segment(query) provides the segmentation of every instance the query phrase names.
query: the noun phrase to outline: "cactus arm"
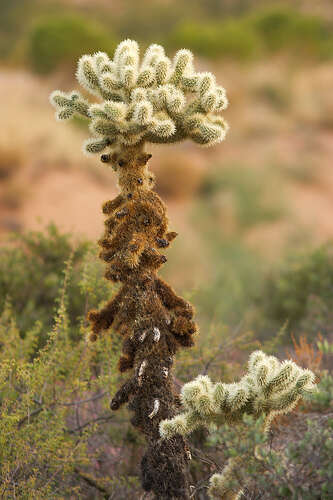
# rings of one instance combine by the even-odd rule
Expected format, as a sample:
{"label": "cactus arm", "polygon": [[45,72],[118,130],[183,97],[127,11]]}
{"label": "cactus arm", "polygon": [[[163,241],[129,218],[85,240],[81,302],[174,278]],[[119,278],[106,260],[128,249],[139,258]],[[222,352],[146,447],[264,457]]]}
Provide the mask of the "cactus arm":
{"label": "cactus arm", "polygon": [[80,93],[74,91],[67,94],[61,91],[57,90],[50,95],[50,101],[52,105],[57,109],[56,116],[57,120],[62,120],[70,118],[75,115],[80,115],[86,118],[90,118],[89,111],[89,105],[87,101],[82,97]]}
{"label": "cactus arm", "polygon": [[117,197],[104,203],[102,207],[102,210],[105,215],[109,215],[113,213],[116,209],[120,207],[120,206],[125,200],[123,196],[124,195],[119,194]]}
{"label": "cactus arm", "polygon": [[[251,414],[258,417],[264,413],[268,419],[273,415],[280,413],[287,413],[292,410],[300,398],[309,392],[315,390],[314,375],[311,371],[302,369],[292,361],[280,362],[272,356],[266,356],[262,351],[255,351],[250,357],[248,365],[249,369],[239,382],[230,384],[217,383],[213,385],[208,377],[200,376],[182,387],[182,400],[185,410],[181,417],[184,424],[181,433],[185,435],[193,431],[193,426],[201,426],[203,422],[195,419],[197,414],[201,414],[205,417],[204,425],[208,425],[215,420],[236,422],[241,420],[244,414]],[[160,428],[161,435],[165,437],[173,435],[179,418],[175,418],[161,423]],[[186,425],[189,419],[191,422],[191,426]],[[202,406],[205,401],[207,406]]]}
{"label": "cactus arm", "polygon": [[115,316],[119,310],[123,295],[122,291],[120,291],[111,299],[103,309],[98,312],[93,310],[89,312],[88,318],[92,325],[92,331],[89,340],[94,342],[101,331],[109,329],[111,327],[114,320]]}
{"label": "cactus arm", "polygon": [[156,290],[164,305],[169,309],[180,308],[185,311],[193,317],[194,312],[192,306],[186,301],[181,297],[178,296],[171,286],[166,283],[162,278],[158,278],[156,282]]}

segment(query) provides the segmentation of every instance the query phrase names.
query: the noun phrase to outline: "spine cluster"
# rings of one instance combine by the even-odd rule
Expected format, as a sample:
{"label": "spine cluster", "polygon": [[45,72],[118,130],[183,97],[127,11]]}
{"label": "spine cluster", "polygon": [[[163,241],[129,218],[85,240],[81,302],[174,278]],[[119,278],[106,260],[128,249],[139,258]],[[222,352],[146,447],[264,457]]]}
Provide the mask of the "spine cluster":
{"label": "spine cluster", "polygon": [[[168,439],[173,436],[178,435],[185,436],[201,426],[208,427],[212,424],[235,423],[240,421],[245,414],[256,416],[266,415],[266,431],[275,415],[290,412],[295,406],[301,397],[315,389],[314,380],[315,376],[310,370],[301,368],[291,360],[281,362],[273,356],[267,356],[261,351],[255,351],[250,356],[248,363],[248,371],[239,382],[228,384],[220,382],[213,384],[208,376],[199,376],[194,380],[184,385],[181,392],[181,402],[186,411],[171,419],[161,422],[160,427],[161,436]],[[240,493],[235,493],[229,490],[229,482],[232,472],[237,465],[237,461],[231,459],[221,474],[214,474],[210,481],[210,494],[211,498],[235,499],[239,497]]]}
{"label": "spine cluster", "polygon": [[140,63],[138,43],[131,40],[125,40],[118,45],[112,61],[104,52],[84,56],[79,60],[77,74],[78,81],[88,92],[102,99],[102,103],[90,104],[77,92],[65,93],[57,90],[51,94],[51,102],[57,109],[56,117],[62,121],[78,114],[90,119],[90,130],[94,136],[83,145],[87,153],[100,153],[109,147],[120,146],[132,146],[141,142],[162,143],[171,143],[189,139],[201,145],[213,145],[223,140],[228,128],[223,118],[217,114],[226,108],[228,104],[224,88],[216,84],[214,75],[207,72],[195,72],[192,53],[185,49],[178,51],[172,61],[166,56],[162,46],[154,44],[148,47]]}

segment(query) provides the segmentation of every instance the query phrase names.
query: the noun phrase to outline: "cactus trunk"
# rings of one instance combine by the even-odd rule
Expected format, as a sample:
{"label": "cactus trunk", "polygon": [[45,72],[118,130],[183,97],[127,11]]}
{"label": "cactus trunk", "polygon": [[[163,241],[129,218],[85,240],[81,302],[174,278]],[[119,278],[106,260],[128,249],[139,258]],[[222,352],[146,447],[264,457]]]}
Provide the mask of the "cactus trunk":
{"label": "cactus trunk", "polygon": [[111,327],[124,338],[122,355],[119,361],[120,372],[131,370],[131,375],[117,392],[111,402],[111,409],[116,410],[126,402],[133,413],[131,423],[145,435],[148,446],[142,461],[142,482],[144,490],[153,492],[157,499],[189,498],[187,466],[190,455],[183,437],[178,435],[162,442],[158,431],[161,420],[173,418],[179,410],[179,398],[174,386],[172,370],[175,353],[180,346],[188,347],[192,345],[196,326],[192,319],[193,309],[190,304],[176,294],[171,287],[158,276],[157,271],[167,258],[160,251],[168,246],[177,233],[168,232],[168,222],[165,205],[157,194],[152,191],[154,180],[146,165],[151,155],[144,153],[144,148],[142,143],[134,147],[127,147],[112,155],[102,155],[102,161],[111,163],[118,176],[120,193],[115,199],[104,204],[103,211],[106,215],[104,236],[99,242],[101,249],[100,256],[107,264],[105,278],[122,283],[119,291],[101,311],[91,311],[88,316],[92,326],[91,341],[95,340],[100,332]]}

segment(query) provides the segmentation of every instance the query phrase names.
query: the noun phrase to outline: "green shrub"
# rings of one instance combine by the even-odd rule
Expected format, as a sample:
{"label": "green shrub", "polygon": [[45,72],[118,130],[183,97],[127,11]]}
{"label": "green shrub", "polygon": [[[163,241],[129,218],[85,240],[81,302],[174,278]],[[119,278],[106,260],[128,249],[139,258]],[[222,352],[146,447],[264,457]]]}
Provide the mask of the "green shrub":
{"label": "green shrub", "polygon": [[[128,472],[122,477],[122,458],[110,474],[110,460],[114,461],[116,439],[125,443],[121,454],[127,453],[126,424],[122,418],[116,423],[109,409],[109,399],[117,381],[116,363],[119,356],[119,343],[113,341],[112,335],[105,336],[88,349],[85,339],[89,328],[82,323],[74,343],[71,337],[70,322],[67,310],[69,285],[72,273],[72,259],[68,260],[66,267],[64,284],[59,291],[59,304],[53,319],[54,327],[46,330],[39,321],[29,330],[19,331],[12,306],[7,302],[0,318],[0,496],[5,499],[20,498],[24,499],[103,498],[127,498],[129,494],[139,496],[138,480]],[[85,270],[85,277],[82,282],[81,315],[94,289],[95,272],[90,268]],[[42,331],[46,341],[44,348],[35,351]],[[31,292],[38,283],[29,283]]]}
{"label": "green shrub", "polygon": [[283,49],[294,50],[307,56],[324,57],[333,55],[333,45],[332,26],[322,18],[306,14],[303,14],[295,10],[281,6],[277,6],[260,10],[249,16],[248,21],[251,26],[262,39],[265,46],[268,51],[275,51]]}
{"label": "green shrub", "polygon": [[311,419],[304,420],[304,415],[294,415],[288,426],[279,430],[275,430],[270,434],[264,434],[262,430],[263,424],[263,419],[256,420],[248,416],[244,417],[242,424],[237,426],[225,424],[209,437],[209,446],[219,450],[221,461],[221,450],[223,460],[238,458],[238,467],[230,477],[230,487],[236,491],[242,488],[243,492],[242,499],[246,500],[255,499],[294,499],[311,500],[315,498],[325,500],[332,498],[333,488],[333,472],[331,459],[333,447],[332,433],[333,425],[332,416],[315,416]]}
{"label": "green shrub", "polygon": [[217,325],[238,325],[242,323],[253,303],[254,299],[259,292],[264,268],[262,260],[258,254],[241,241],[237,235],[230,236],[223,231],[223,223],[219,228],[215,225],[218,218],[213,207],[202,202],[197,204],[195,211],[195,224],[202,233],[205,239],[208,271],[206,275],[206,279],[196,291],[193,299],[197,308],[202,328],[207,329],[213,323]]}
{"label": "green shrub", "polygon": [[324,334],[330,330],[331,320],[331,313],[333,305],[332,293],[333,285],[333,246],[328,244],[309,252],[301,254],[295,254],[288,258],[278,270],[270,274],[264,282],[258,301],[258,316],[268,326],[265,335],[270,335],[273,329],[288,321],[287,335],[290,330],[294,332],[309,333],[314,338],[320,331]]}
{"label": "green shrub", "polygon": [[318,391],[312,395],[312,396],[309,400],[308,404],[312,410],[319,411],[326,411],[333,408],[333,376],[328,371],[324,371],[321,375],[320,383],[319,381],[318,386]]}
{"label": "green shrub", "polygon": [[[280,199],[277,195],[270,193],[270,187],[273,182],[276,186],[277,178],[272,178],[271,171],[260,172],[260,174],[255,175],[251,169],[236,165],[232,165],[221,168],[215,168],[208,173],[202,183],[200,194],[204,198],[206,203],[218,206],[219,200],[224,199],[221,209],[221,214],[223,219],[223,212],[227,213],[231,211],[237,230],[246,230],[258,224],[268,222],[274,222],[282,216],[283,212]],[[267,198],[267,192],[271,195]]]}
{"label": "green shrub", "polygon": [[46,74],[58,68],[60,65],[67,64],[73,65],[82,53],[92,53],[100,50],[112,53],[115,48],[116,43],[114,36],[105,31],[104,27],[96,22],[84,17],[80,15],[68,14],[60,14],[41,18],[32,28],[27,40],[27,48],[28,58],[33,69],[39,73]]}
{"label": "green shrub", "polygon": [[[168,35],[179,19],[185,19],[188,15],[188,5],[183,1],[172,2],[172,8],[169,2],[153,2],[150,0],[140,0],[140,8],[137,8],[137,0],[126,0],[119,9],[118,16],[115,21],[114,14],[110,9],[106,13],[109,17],[111,22],[116,21],[117,32],[121,38],[125,38],[129,36],[133,39],[150,43],[163,39]],[[191,3],[191,12],[196,8]]]}
{"label": "green shrub", "polygon": [[53,316],[57,298],[63,283],[63,271],[67,260],[72,256],[73,264],[72,277],[68,291],[69,299],[68,310],[71,335],[75,337],[78,333],[80,322],[84,313],[82,309],[82,302],[84,298],[81,293],[82,283],[85,278],[85,274],[90,268],[90,289],[89,302],[86,307],[95,306],[110,292],[106,281],[102,279],[103,271],[92,249],[91,245],[87,242],[74,243],[69,234],[63,234],[51,223],[45,233],[39,232],[29,232],[13,237],[13,241],[0,248],[0,312],[3,311],[6,300],[10,301],[19,330],[24,333],[32,328],[37,321],[41,322],[40,345],[45,341],[45,332],[52,327]]}
{"label": "green shrub", "polygon": [[[25,27],[27,22],[27,17],[31,16],[31,11],[35,11],[35,0],[12,0],[8,1],[0,1],[0,59],[4,59],[11,55],[13,48]],[[27,16],[27,11],[29,11],[29,15]]]}
{"label": "green shrub", "polygon": [[263,268],[259,255],[252,251],[238,239],[226,240],[219,239],[212,243],[209,253],[209,259],[211,263],[211,271],[206,282],[196,291],[194,299],[203,328],[208,328],[212,321],[218,325],[230,325],[234,327],[241,324],[245,321],[247,313],[251,308],[256,294],[259,289],[262,278]]}
{"label": "green shrub", "polygon": [[250,26],[238,20],[231,20],[221,23],[200,23],[196,21],[189,22],[187,21],[179,25],[170,37],[168,41],[170,45],[175,47],[184,46],[188,47],[199,55],[210,58],[227,57],[236,59],[245,60],[253,57],[260,52],[260,40]]}
{"label": "green shrub", "polygon": [[[210,271],[205,282],[197,292],[194,299],[197,306],[201,321],[205,322],[206,328],[213,321],[219,324],[235,325],[244,320],[248,312],[252,309],[256,295],[259,293],[266,261],[259,254],[243,241],[243,235],[250,229],[258,225],[276,221],[283,215],[283,207],[279,195],[272,196],[270,186],[276,181],[269,171],[255,175],[249,169],[235,165],[220,168],[213,168],[203,179],[199,192],[200,198],[196,205],[194,213],[194,223],[203,237],[209,257]],[[270,198],[266,197],[269,191]]]}

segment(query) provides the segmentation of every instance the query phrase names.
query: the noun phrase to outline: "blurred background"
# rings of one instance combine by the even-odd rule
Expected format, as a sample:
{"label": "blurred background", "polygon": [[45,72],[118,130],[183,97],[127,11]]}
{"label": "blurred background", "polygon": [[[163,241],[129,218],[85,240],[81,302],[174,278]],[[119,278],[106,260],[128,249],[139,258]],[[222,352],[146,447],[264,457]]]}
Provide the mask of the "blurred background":
{"label": "blurred background", "polygon": [[[4,307],[6,297],[10,297],[21,332],[31,327],[37,319],[46,325],[52,324],[54,302],[61,286],[64,263],[75,247],[74,274],[69,295],[69,310],[75,338],[79,329],[75,323],[82,311],[82,299],[78,285],[87,248],[94,248],[103,230],[102,203],[116,195],[115,176],[96,159],[82,155],[81,144],[88,135],[86,123],[78,119],[64,123],[57,123],[47,97],[53,89],[71,90],[78,87],[75,77],[76,62],[82,54],[103,50],[112,54],[118,42],[125,38],[136,39],[144,50],[151,42],[162,44],[170,57],[180,48],[193,49],[197,69],[215,72],[219,84],[226,88],[230,104],[224,115],[231,128],[225,142],[216,147],[205,149],[189,143],[148,148],[153,154],[150,165],[157,175],[157,190],[168,205],[171,229],[180,234],[167,254],[168,260],[162,271],[163,276],[195,304],[200,331],[196,348],[179,356],[179,379],[186,380],[209,362],[209,370],[215,377],[232,378],[243,361],[240,348],[248,349],[250,342],[260,343],[266,351],[285,354],[290,347],[309,359],[308,366],[313,368],[318,352],[318,342],[332,341],[333,299],[333,167],[333,4],[331,0],[294,0],[269,2],[265,0],[76,0],[0,0],[0,91],[1,95],[0,162],[0,309]],[[101,285],[99,300],[105,299],[106,285]],[[103,267],[100,263],[98,278],[102,283]]]}

